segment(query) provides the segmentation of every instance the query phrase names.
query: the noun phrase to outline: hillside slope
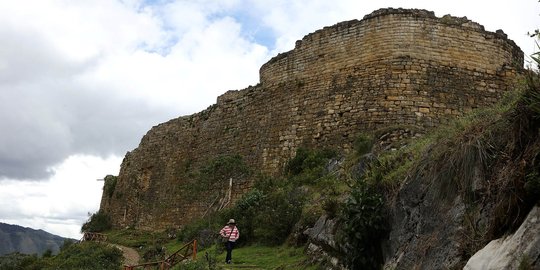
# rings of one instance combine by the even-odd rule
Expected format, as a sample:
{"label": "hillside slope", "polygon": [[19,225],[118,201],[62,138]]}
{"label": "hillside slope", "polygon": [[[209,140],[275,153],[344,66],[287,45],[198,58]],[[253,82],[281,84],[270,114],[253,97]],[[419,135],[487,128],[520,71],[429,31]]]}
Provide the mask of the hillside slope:
{"label": "hillside slope", "polygon": [[37,230],[16,225],[12,225],[3,223],[0,223],[0,255],[2,255],[17,252],[25,254],[36,254],[41,255],[47,250],[51,250],[54,254],[58,253],[66,238],[51,234],[42,230]]}

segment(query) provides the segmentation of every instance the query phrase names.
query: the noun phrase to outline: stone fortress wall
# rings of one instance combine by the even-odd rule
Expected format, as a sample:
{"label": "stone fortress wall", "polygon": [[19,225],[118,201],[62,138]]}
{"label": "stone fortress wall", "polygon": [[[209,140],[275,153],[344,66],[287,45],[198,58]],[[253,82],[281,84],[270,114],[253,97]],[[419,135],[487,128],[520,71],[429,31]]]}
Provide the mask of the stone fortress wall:
{"label": "stone fortress wall", "polygon": [[[103,195],[101,209],[111,214],[116,227],[132,226],[144,229],[161,229],[180,226],[204,215],[214,198],[186,199],[184,186],[194,179],[186,172],[222,154],[240,154],[250,166],[270,174],[279,174],[287,160],[292,157],[299,146],[328,147],[348,151],[357,135],[363,132],[400,125],[427,128],[438,125],[472,110],[496,102],[505,92],[510,91],[519,71],[523,66],[523,53],[502,31],[488,32],[480,25],[465,18],[446,16],[439,18],[428,10],[382,9],[367,15],[361,20],[346,21],[306,35],[291,51],[277,55],[260,68],[260,84],[236,91],[229,91],[218,98],[216,104],[199,113],[174,119],[153,127],[142,139],[139,147],[127,154],[123,162],[114,194],[110,197]],[[250,181],[233,183],[233,202],[250,189]]]}

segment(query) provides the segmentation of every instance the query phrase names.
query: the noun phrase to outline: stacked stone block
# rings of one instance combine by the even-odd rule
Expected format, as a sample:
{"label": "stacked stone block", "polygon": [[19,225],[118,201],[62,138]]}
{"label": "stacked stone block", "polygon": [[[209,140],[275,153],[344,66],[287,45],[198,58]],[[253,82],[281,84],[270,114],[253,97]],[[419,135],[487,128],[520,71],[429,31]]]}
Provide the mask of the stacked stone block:
{"label": "stacked stone block", "polygon": [[[357,134],[398,125],[428,128],[442,124],[471,110],[497,102],[504,93],[511,90],[523,63],[523,52],[500,31],[488,32],[480,25],[467,19],[448,16],[439,19],[431,12],[423,10],[382,9],[366,16],[362,19],[339,23],[312,33],[297,42],[294,50],[276,56],[260,68],[260,84],[241,90],[228,92],[218,98],[216,104],[199,113],[174,119],[154,127],[144,136],[138,148],[127,154],[122,164],[115,194],[110,198],[103,196],[101,208],[111,214],[114,224],[119,227],[130,226],[153,229],[181,226],[205,214],[212,203],[213,198],[186,199],[190,181],[195,179],[187,172],[220,155],[229,154],[240,154],[251,167],[271,175],[279,175],[283,167],[300,146],[329,147],[345,152],[350,150]],[[233,202],[252,187],[249,182],[234,182]],[[213,187],[222,190],[226,186]]]}

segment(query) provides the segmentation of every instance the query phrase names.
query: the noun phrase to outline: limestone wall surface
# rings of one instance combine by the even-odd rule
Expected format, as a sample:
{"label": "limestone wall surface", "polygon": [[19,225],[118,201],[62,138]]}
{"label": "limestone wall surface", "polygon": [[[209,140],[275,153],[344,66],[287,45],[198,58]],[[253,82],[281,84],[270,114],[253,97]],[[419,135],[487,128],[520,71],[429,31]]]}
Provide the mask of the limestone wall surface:
{"label": "limestone wall surface", "polygon": [[[179,226],[204,215],[214,198],[187,198],[185,184],[193,180],[188,171],[219,155],[239,153],[251,167],[272,175],[279,174],[287,160],[294,155],[299,146],[330,147],[347,152],[358,133],[399,125],[427,128],[439,125],[474,109],[492,104],[509,91],[523,65],[523,53],[502,31],[486,32],[482,26],[465,18],[447,16],[440,18],[426,10],[382,9],[367,15],[361,20],[342,22],[307,35],[291,51],[277,55],[260,68],[260,84],[240,90],[228,92],[217,98],[217,103],[202,112],[177,118],[153,127],[142,139],[139,147],[128,153],[123,161],[115,190],[111,197],[103,195],[101,209],[111,214],[115,226],[160,229]],[[233,183],[233,202],[251,187],[249,180]]]}

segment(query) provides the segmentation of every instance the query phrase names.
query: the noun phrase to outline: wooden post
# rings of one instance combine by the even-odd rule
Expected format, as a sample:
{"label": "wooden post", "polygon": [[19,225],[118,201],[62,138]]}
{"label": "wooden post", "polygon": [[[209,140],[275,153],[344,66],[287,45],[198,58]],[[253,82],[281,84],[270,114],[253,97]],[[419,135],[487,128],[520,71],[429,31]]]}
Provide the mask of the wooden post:
{"label": "wooden post", "polygon": [[193,240],[193,260],[196,260],[197,252],[197,240],[195,240],[197,239]]}
{"label": "wooden post", "polygon": [[227,204],[230,203],[231,199],[232,191],[233,180],[231,176],[229,183],[228,199]]}

